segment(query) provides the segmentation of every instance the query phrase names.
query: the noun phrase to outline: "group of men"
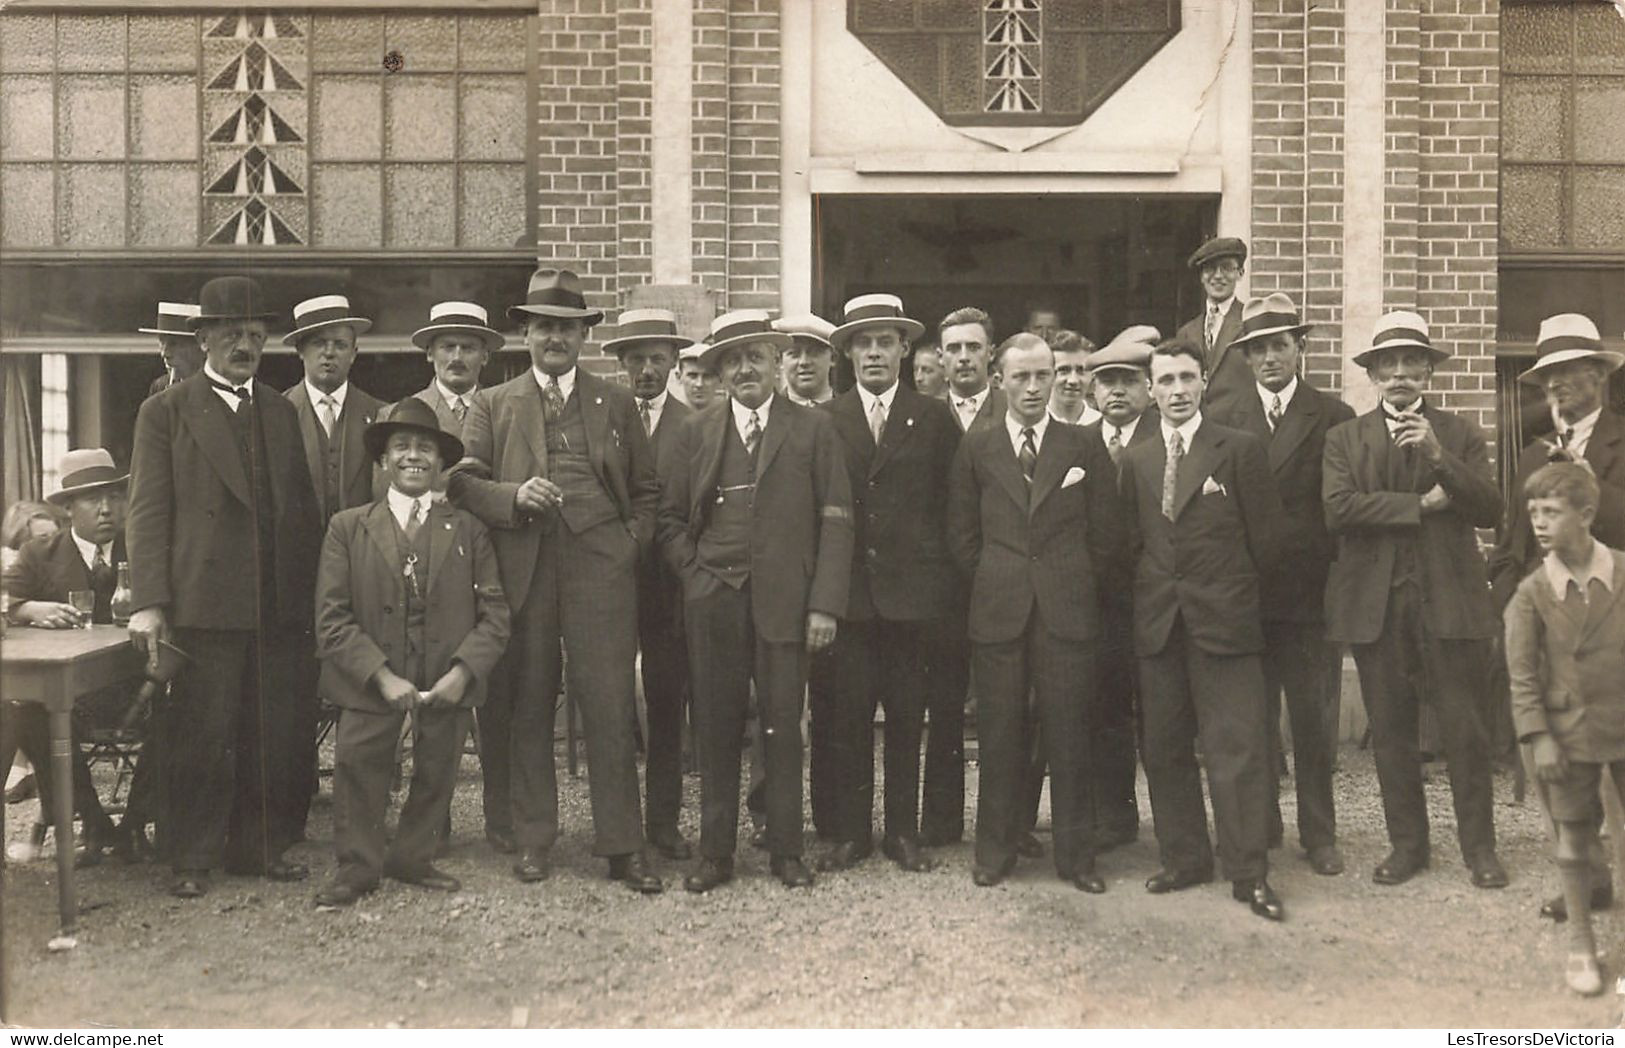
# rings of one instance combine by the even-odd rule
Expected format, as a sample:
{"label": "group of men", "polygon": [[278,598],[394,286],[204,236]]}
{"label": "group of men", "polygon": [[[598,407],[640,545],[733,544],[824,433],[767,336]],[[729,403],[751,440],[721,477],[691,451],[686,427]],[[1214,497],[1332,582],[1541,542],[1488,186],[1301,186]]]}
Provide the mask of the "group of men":
{"label": "group of men", "polygon": [[[603,319],[569,270],[540,268],[509,313],[532,365],[503,385],[480,387],[481,371],[506,340],[476,303],[441,302],[413,337],[436,371],[430,386],[391,408],[348,382],[358,337],[370,325],[337,293],[301,302],[285,342],[300,353],[306,377],[284,395],[254,378],[272,317],[252,279],[212,279],[196,305],[159,307],[168,368],[137,418],[127,524],[135,644],[156,660],[166,640],[189,656],[166,713],[164,847],[178,897],[203,895],[212,869],[297,880],[309,872],[284,854],[302,836],[314,786],[318,696],[340,707],[335,804],[341,868],[317,899],[343,906],[387,876],[444,890],[458,885],[430,863],[446,839],[455,760],[476,711],[486,838],[525,883],[546,879],[559,827],[553,733],[561,688],[569,690],[585,727],[595,854],[633,891],[663,891],[654,856],[695,857],[679,828],[686,712],[701,781],[699,854],[683,885],[704,893],[733,878],[744,748],[756,749],[752,802],[773,875],[792,888],[813,883],[803,844],[803,702],[810,704],[810,805],[824,872],[852,867],[874,852],[874,712],[884,708],[881,853],[909,872],[964,835],[964,706],[974,695],[979,773],[972,879],[990,887],[1043,849],[1032,833],[1047,772],[1056,874],[1089,894],[1106,890],[1095,857],[1137,836],[1136,751],[1145,769],[1162,867],[1145,884],[1156,894],[1211,882],[1216,870],[1201,775],[1205,767],[1220,869],[1238,900],[1272,921],[1285,911],[1268,878],[1268,851],[1283,841],[1277,782],[1279,704],[1290,712],[1299,840],[1315,873],[1342,873],[1331,788],[1341,644],[1353,649],[1370,724],[1392,849],[1373,879],[1398,885],[1430,862],[1416,719],[1424,700],[1437,711],[1463,855],[1477,887],[1505,886],[1490,810],[1489,651],[1498,623],[1474,529],[1499,524],[1501,504],[1478,425],[1424,397],[1443,352],[1416,313],[1388,313],[1356,359],[1380,394],[1379,407],[1361,416],[1304,377],[1305,324],[1287,295],[1237,301],[1246,245],[1216,237],[1191,256],[1207,305],[1173,338],[1132,326],[1098,350],[1043,309],[1001,343],[986,311],[957,308],[935,325],[936,348],[903,367],[928,330],[887,293],[852,298],[839,322],[745,310],[723,314],[693,343],[666,310],[625,309],[606,345],[629,381],[613,383],[578,366],[591,327]],[[1585,318],[1564,315],[1528,374],[1551,398],[1559,437],[1525,456],[1590,460],[1605,492],[1595,529],[1613,546],[1625,515],[1625,430],[1601,401],[1614,362]],[[410,711],[418,761],[396,844],[385,855],[383,812],[402,716]],[[1515,507],[1493,561],[1501,600],[1541,556]],[[646,716],[642,789],[634,673],[640,651]],[[14,619],[51,626],[44,612],[13,590]],[[850,360],[855,387],[836,395],[830,378],[836,357]]]}

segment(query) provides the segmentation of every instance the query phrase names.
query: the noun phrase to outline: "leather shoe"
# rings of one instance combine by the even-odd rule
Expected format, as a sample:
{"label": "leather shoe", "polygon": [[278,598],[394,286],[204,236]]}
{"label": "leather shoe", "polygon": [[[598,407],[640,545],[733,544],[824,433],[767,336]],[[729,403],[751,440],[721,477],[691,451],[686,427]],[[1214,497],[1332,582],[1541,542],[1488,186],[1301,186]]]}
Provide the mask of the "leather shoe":
{"label": "leather shoe", "polygon": [[813,875],[807,868],[799,856],[774,856],[770,862],[770,870],[787,888],[801,888],[810,887],[814,881]]}
{"label": "leather shoe", "polygon": [[503,854],[515,854],[518,850],[516,842],[511,832],[488,828],[485,832],[485,837],[489,845],[497,852]]}
{"label": "leather shoe", "polygon": [[185,899],[200,898],[208,892],[209,880],[207,871],[181,871],[176,873],[170,885],[170,894],[175,897]]}
{"label": "leather shoe", "polygon": [[1009,874],[1013,865],[1013,860],[996,869],[990,868],[979,865],[973,866],[972,875],[973,883],[979,887],[993,887],[1002,882]]}
{"label": "leather shoe", "polygon": [[696,893],[704,893],[732,880],[734,869],[732,858],[722,859],[702,858],[695,868],[684,880],[684,889]]}
{"label": "leather shoe", "polygon": [[1345,866],[1339,851],[1334,845],[1322,845],[1308,851],[1308,863],[1315,873],[1326,876],[1334,876],[1344,872]]}
{"label": "leather shoe", "polygon": [[[1591,892],[1590,908],[1594,911],[1612,909],[1614,901],[1614,896],[1611,881],[1605,881],[1593,885]],[[1567,921],[1568,915],[1565,896],[1560,894],[1544,902],[1540,910],[1540,916],[1561,923]]]}
{"label": "leather shoe", "polygon": [[1279,897],[1263,877],[1255,880],[1239,880],[1233,882],[1233,896],[1237,901],[1246,902],[1254,914],[1273,921],[1284,921],[1284,907]]}
{"label": "leather shoe", "polygon": [[1425,854],[1421,856],[1413,856],[1394,851],[1374,868],[1373,881],[1378,884],[1391,886],[1404,883],[1429,866],[1429,857]]}
{"label": "leather shoe", "polygon": [[377,885],[358,886],[345,879],[334,879],[318,890],[315,896],[315,902],[317,906],[342,907],[353,905],[361,896],[374,890]]}
{"label": "leather shoe", "polygon": [[546,879],[550,874],[550,866],[547,853],[526,849],[520,852],[512,868],[518,880],[523,883],[535,883]]}
{"label": "leather shoe", "polygon": [[652,831],[648,834],[648,842],[663,856],[668,859],[683,861],[692,858],[693,851],[690,844],[674,826]]}
{"label": "leather shoe", "polygon": [[1496,855],[1492,853],[1478,858],[1469,863],[1471,874],[1471,882],[1475,887],[1483,889],[1497,889],[1506,887],[1509,882],[1508,875]]}
{"label": "leather shoe", "polygon": [[385,867],[385,875],[400,882],[446,892],[456,892],[462,887],[459,881],[430,864],[425,863],[421,866],[413,868]]}
{"label": "leather shoe", "polygon": [[1092,865],[1087,868],[1074,871],[1073,875],[1068,879],[1079,890],[1092,894],[1103,894],[1106,890],[1106,882],[1097,874]]}
{"label": "leather shoe", "polygon": [[1044,846],[1033,833],[1027,832],[1019,839],[1016,846],[1017,853],[1022,857],[1032,859],[1041,858],[1045,853]]}
{"label": "leather shoe", "polygon": [[1164,894],[1211,882],[1213,876],[1211,870],[1185,871],[1174,871],[1163,869],[1149,877],[1145,883],[1146,890],[1152,894]]}
{"label": "leather shoe", "polygon": [[933,867],[933,861],[923,851],[918,841],[911,837],[884,838],[881,848],[884,855],[892,860],[902,869],[908,872],[927,872]]}
{"label": "leather shoe", "polygon": [[836,844],[817,861],[817,868],[822,872],[837,872],[851,868],[872,854],[872,844],[849,841],[842,841]]}
{"label": "leather shoe", "polygon": [[663,882],[649,867],[644,855],[640,852],[609,857],[609,879],[616,881],[623,881],[631,890],[644,894],[656,894],[662,892],[664,888]]}
{"label": "leather shoe", "polygon": [[263,875],[266,879],[276,882],[293,882],[305,880],[309,875],[309,868],[304,864],[279,859],[267,864],[263,871]]}

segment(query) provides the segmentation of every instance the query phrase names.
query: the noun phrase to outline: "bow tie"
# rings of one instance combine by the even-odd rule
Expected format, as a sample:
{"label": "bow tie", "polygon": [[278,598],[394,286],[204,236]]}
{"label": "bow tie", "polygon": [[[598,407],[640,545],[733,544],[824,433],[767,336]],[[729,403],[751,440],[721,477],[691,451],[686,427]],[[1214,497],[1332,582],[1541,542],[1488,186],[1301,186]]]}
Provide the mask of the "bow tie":
{"label": "bow tie", "polygon": [[242,386],[235,386],[214,380],[211,376],[208,380],[213,387],[219,391],[233,395],[244,401],[252,399],[251,389],[246,384]]}

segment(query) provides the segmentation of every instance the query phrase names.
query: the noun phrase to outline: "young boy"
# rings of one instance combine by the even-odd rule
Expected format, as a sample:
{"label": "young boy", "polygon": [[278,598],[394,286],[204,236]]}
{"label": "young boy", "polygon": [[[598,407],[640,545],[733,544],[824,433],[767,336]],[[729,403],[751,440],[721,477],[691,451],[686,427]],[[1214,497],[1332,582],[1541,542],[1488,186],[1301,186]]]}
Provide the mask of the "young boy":
{"label": "young boy", "polygon": [[1599,501],[1599,485],[1589,468],[1582,464],[1556,461],[1537,470],[1523,487],[1535,539],[1545,555],[1541,566],[1524,578],[1505,612],[1506,645],[1514,722],[1520,741],[1530,746],[1535,774],[1547,794],[1549,809],[1558,829],[1556,856],[1569,915],[1570,943],[1566,967],[1566,984],[1578,994],[1597,995],[1603,987],[1590,920],[1590,886],[1587,860],[1597,835],[1593,813],[1603,765],[1608,765],[1614,784],[1625,782],[1625,599],[1625,554],[1601,544],[1589,532]]}
{"label": "young boy", "polygon": [[[464,455],[461,441],[440,429],[430,406],[410,397],[364,431],[366,453],[379,464],[389,490],[377,502],[336,513],[327,531],[318,574],[316,633],[321,695],[342,710],[336,733],[335,844],[339,869],[315,896],[319,905],[346,906],[376,888],[380,875],[442,891],[457,891],[460,882],[430,864],[447,814],[471,709],[483,701],[487,679],[509,638],[509,612],[487,530],[474,516],[432,496],[444,468]],[[386,847],[385,822],[397,741],[407,712],[416,717],[413,778],[392,846]]]}

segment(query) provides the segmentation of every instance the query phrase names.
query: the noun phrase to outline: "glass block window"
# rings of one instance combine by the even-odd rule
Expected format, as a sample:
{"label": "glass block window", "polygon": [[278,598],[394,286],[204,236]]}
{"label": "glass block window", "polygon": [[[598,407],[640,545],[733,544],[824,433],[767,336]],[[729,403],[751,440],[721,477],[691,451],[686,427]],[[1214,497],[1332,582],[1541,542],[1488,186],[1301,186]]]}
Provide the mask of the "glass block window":
{"label": "glass block window", "polygon": [[0,13],[0,249],[180,249],[206,247],[349,250],[511,248],[529,243],[525,194],[527,27],[524,15],[449,11],[335,12],[302,9],[141,12],[134,6],[122,13]]}
{"label": "glass block window", "polygon": [[1589,0],[1509,2],[1502,7],[1501,238],[1503,253],[1583,252],[1625,255],[1625,123],[1619,116],[1625,108],[1625,21],[1613,5]]}

